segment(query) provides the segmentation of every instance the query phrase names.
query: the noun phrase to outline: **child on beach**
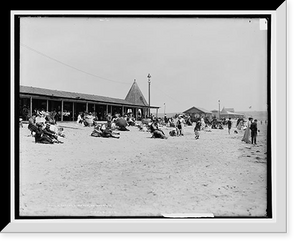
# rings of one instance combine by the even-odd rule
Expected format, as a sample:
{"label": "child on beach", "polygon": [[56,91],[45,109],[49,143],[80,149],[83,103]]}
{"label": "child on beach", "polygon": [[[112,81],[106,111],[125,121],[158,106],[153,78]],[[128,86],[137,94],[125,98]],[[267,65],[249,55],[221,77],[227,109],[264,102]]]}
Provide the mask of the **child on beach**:
{"label": "child on beach", "polygon": [[201,134],[199,134],[201,127],[201,121],[199,118],[198,121],[197,121],[194,129],[195,137],[196,140],[199,139],[199,135]]}

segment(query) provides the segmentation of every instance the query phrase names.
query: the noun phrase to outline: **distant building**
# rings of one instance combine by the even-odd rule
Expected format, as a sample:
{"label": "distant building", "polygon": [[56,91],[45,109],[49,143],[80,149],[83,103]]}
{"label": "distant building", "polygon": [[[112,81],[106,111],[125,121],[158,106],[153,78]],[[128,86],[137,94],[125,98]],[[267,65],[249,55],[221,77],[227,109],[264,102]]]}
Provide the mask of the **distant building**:
{"label": "distant building", "polygon": [[217,110],[212,110],[211,113],[212,111],[212,116],[215,117],[217,117],[218,119],[219,115],[219,111]]}
{"label": "distant building", "polygon": [[243,118],[244,116],[244,114],[239,113],[235,113],[234,108],[227,108],[223,107],[222,111],[220,113],[220,117],[223,118]]}
{"label": "distant building", "polygon": [[189,109],[184,111],[183,113],[187,115],[191,116],[193,122],[196,119],[202,117],[200,116],[207,117],[212,117],[212,112],[203,108],[199,107],[192,107]]}

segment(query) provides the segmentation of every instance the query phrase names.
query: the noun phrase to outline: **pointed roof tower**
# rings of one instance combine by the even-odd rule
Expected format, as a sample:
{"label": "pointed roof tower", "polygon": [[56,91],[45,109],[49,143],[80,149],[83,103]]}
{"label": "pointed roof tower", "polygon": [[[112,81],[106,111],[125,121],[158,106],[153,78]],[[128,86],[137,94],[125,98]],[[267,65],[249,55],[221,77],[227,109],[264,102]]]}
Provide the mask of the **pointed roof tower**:
{"label": "pointed roof tower", "polygon": [[144,106],[148,106],[148,104],[141,91],[135,79],[125,99],[127,101],[135,104],[138,105]]}

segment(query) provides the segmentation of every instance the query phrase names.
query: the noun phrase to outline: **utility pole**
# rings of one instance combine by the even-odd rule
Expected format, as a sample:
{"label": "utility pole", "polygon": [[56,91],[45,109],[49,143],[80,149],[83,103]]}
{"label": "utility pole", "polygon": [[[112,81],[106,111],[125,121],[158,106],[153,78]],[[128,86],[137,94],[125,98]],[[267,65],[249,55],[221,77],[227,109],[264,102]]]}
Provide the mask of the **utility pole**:
{"label": "utility pole", "polygon": [[149,107],[148,108],[148,115],[150,118],[150,105],[151,107],[150,100],[150,85],[151,81],[150,80],[151,77],[150,72],[147,76],[148,80],[148,103]]}
{"label": "utility pole", "polygon": [[218,100],[219,109],[218,112],[218,117],[220,120],[220,100]]}

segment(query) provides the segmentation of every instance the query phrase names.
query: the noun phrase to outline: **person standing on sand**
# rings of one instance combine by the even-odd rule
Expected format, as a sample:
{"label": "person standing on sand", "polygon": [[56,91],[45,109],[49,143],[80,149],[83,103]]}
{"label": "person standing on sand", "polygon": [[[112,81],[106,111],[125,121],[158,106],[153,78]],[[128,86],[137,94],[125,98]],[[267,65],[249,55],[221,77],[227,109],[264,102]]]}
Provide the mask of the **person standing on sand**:
{"label": "person standing on sand", "polygon": [[202,120],[198,119],[194,128],[195,138],[196,140],[199,139],[201,127],[201,121]]}
{"label": "person standing on sand", "polygon": [[232,128],[232,122],[230,117],[227,123],[228,127],[228,132],[230,135],[231,126]]}
{"label": "person standing on sand", "polygon": [[255,145],[256,145],[256,139],[258,130],[257,127],[257,119],[255,119],[254,122],[252,122],[250,127],[251,131],[251,143]]}
{"label": "person standing on sand", "polygon": [[107,122],[107,128],[109,128],[110,129],[112,125],[112,115],[111,114],[107,114],[106,118]]}
{"label": "person standing on sand", "polygon": [[201,130],[204,130],[205,126],[205,122],[203,116],[201,116]]}
{"label": "person standing on sand", "polygon": [[253,118],[250,117],[247,123],[247,127],[244,134],[242,141],[244,141],[246,143],[250,143],[250,132],[251,132],[250,128]]}
{"label": "person standing on sand", "polygon": [[180,114],[179,116],[178,123],[178,127],[180,135],[180,136],[184,136],[184,120],[182,116]]}

